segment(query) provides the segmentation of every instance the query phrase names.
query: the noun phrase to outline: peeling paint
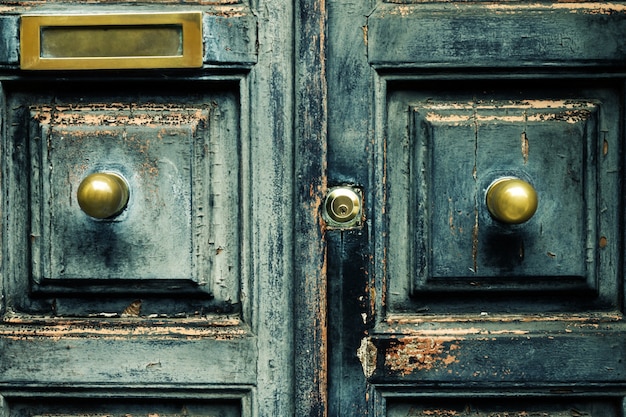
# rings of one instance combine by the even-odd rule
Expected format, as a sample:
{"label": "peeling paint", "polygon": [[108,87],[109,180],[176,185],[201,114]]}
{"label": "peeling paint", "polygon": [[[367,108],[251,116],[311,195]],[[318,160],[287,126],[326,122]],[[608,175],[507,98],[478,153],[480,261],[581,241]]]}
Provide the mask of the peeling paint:
{"label": "peeling paint", "polygon": [[454,341],[458,341],[459,339],[440,337],[442,338],[403,338],[392,342],[389,349],[386,353],[386,365],[392,372],[398,372],[403,376],[408,375],[416,371],[428,371],[447,367],[452,364],[459,362],[456,351],[460,349],[460,344],[450,342]]}
{"label": "peeling paint", "polygon": [[372,343],[370,339],[365,336],[361,341],[361,343],[357,351],[357,356],[361,363],[365,377],[370,378],[374,373],[376,369],[377,355],[377,350],[376,346]]}
{"label": "peeling paint", "polygon": [[478,124],[496,122],[525,124],[530,122],[562,121],[570,124],[574,124],[589,119],[593,110],[597,107],[595,103],[579,101],[557,100],[526,100],[524,101],[497,102],[486,105],[479,102],[455,103],[427,103],[425,119],[432,123],[442,123],[454,126],[468,125],[474,122]]}
{"label": "peeling paint", "polygon": [[130,317],[90,320],[46,319],[37,319],[14,317],[5,317],[0,325],[0,337],[16,340],[30,340],[40,338],[49,338],[55,340],[98,338],[110,340],[123,340],[140,337],[148,339],[169,340],[194,340],[208,338],[215,340],[231,340],[247,336],[249,332],[236,317],[215,318],[215,320],[198,318],[184,319],[148,319],[144,317]]}
{"label": "peeling paint", "polygon": [[31,107],[32,117],[42,125],[54,124],[55,128],[62,129],[74,126],[105,126],[109,127],[124,126],[141,126],[154,128],[164,126],[190,126],[194,132],[199,122],[207,123],[209,107],[200,109],[196,108],[184,108],[175,106],[159,104],[148,104],[137,106],[119,103],[94,103],[87,106],[83,105],[77,106],[54,106],[44,105]]}
{"label": "peeling paint", "polygon": [[[456,324],[463,323],[541,323],[559,322],[570,323],[580,325],[620,322],[624,320],[624,315],[618,311],[610,311],[608,312],[591,312],[583,314],[527,314],[523,315],[515,314],[482,315],[478,314],[458,315],[429,315],[411,316],[389,314],[386,320],[387,326],[402,326],[411,325],[418,326],[423,324],[448,323]],[[428,335],[440,334],[439,331],[457,335],[476,334],[482,330],[477,327],[469,327],[471,328],[445,329],[435,330],[417,329],[415,334]]]}
{"label": "peeling paint", "polygon": [[521,150],[524,163],[525,164],[527,164],[529,155],[529,141],[526,132],[522,132],[521,137]]}
{"label": "peeling paint", "polygon": [[141,300],[135,300],[128,306],[124,309],[121,315],[123,317],[138,317],[140,313],[142,302]]}
{"label": "peeling paint", "polygon": [[[56,0],[34,0],[22,1],[17,0],[6,2],[11,5],[12,9],[19,8],[24,8],[29,9],[33,7],[49,4],[59,3],[62,1]],[[194,5],[202,5],[221,6],[218,8],[233,8],[227,5],[236,5],[240,0],[185,0],[185,4]],[[136,4],[143,3],[144,0],[71,0],[63,2],[68,3],[91,4],[122,4],[120,3]],[[163,5],[171,4],[176,5],[181,3],[180,0],[151,0],[151,3]]]}
{"label": "peeling paint", "polygon": [[369,26],[366,25],[362,26],[363,34],[364,44],[367,48],[368,44],[368,27]]}

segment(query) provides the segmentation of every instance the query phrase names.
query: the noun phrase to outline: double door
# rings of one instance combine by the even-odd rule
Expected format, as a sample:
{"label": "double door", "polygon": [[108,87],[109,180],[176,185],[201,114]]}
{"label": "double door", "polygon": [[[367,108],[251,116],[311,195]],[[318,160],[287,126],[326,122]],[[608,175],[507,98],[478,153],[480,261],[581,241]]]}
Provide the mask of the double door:
{"label": "double door", "polygon": [[126,2],[5,4],[1,6],[2,252],[2,323],[0,327],[0,404],[5,416],[155,415],[228,416],[625,416],[626,390],[622,216],[626,13],[620,3],[539,3],[319,1],[216,2]]}

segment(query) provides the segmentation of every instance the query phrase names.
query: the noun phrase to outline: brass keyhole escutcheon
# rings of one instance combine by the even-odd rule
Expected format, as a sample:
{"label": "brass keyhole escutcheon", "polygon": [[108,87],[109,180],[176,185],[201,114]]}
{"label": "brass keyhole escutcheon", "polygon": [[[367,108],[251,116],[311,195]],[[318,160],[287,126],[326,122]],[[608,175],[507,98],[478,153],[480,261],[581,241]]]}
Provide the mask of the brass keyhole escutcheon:
{"label": "brass keyhole escutcheon", "polygon": [[111,172],[97,172],[89,175],[83,179],[78,188],[77,194],[77,198],[80,208],[88,215],[97,219],[104,219],[113,217],[121,213],[127,205],[130,193],[127,181],[119,174]]}
{"label": "brass keyhole escutcheon", "polygon": [[520,224],[526,222],[535,214],[538,204],[538,199],[537,194],[532,185],[521,179],[513,177],[504,177],[496,180],[489,186],[487,190],[486,201],[487,207],[492,217],[501,223],[510,224]]}
{"label": "brass keyhole escutcheon", "polygon": [[327,217],[333,222],[342,226],[350,226],[356,222],[361,211],[361,204],[359,195],[352,189],[340,187],[331,190],[326,199],[325,206],[325,212]]}

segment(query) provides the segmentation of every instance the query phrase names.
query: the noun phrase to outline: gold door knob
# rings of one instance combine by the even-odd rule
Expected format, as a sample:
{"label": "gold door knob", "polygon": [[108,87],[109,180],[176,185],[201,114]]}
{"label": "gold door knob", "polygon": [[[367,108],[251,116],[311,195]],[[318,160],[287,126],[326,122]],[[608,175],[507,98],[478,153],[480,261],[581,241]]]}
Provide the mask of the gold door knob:
{"label": "gold door knob", "polygon": [[348,188],[334,188],[329,194],[326,199],[325,208],[326,214],[332,221],[345,226],[353,223],[358,220],[358,217],[361,211],[361,203],[358,194],[354,191]]}
{"label": "gold door knob", "polygon": [[493,218],[503,223],[512,224],[519,224],[528,221],[534,214],[538,205],[538,200],[536,192],[532,185],[525,181],[514,177],[503,177],[493,182],[487,189],[486,203],[489,211]]}
{"label": "gold door knob", "polygon": [[89,216],[99,219],[104,219],[112,217],[118,214],[125,208],[129,198],[129,187],[127,182],[121,175],[110,172],[97,172],[89,175],[83,179],[78,188],[77,194],[77,198],[80,208]]}

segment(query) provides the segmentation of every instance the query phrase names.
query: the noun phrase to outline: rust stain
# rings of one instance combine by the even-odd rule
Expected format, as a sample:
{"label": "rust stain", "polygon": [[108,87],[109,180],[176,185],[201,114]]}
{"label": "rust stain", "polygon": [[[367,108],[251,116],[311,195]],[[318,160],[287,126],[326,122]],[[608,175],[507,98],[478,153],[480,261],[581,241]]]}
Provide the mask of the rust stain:
{"label": "rust stain", "polygon": [[599,246],[600,248],[604,248],[608,245],[608,241],[606,237],[604,236],[602,236],[599,241]]}
{"label": "rust stain", "polygon": [[460,349],[460,345],[452,342],[460,339],[456,339],[443,337],[437,338],[434,337],[426,338],[419,337],[415,338],[410,337],[401,339],[392,342],[385,358],[386,365],[391,371],[398,372],[402,375],[407,375],[417,371],[429,371],[435,369],[444,368],[454,363],[459,362],[455,351]]}

